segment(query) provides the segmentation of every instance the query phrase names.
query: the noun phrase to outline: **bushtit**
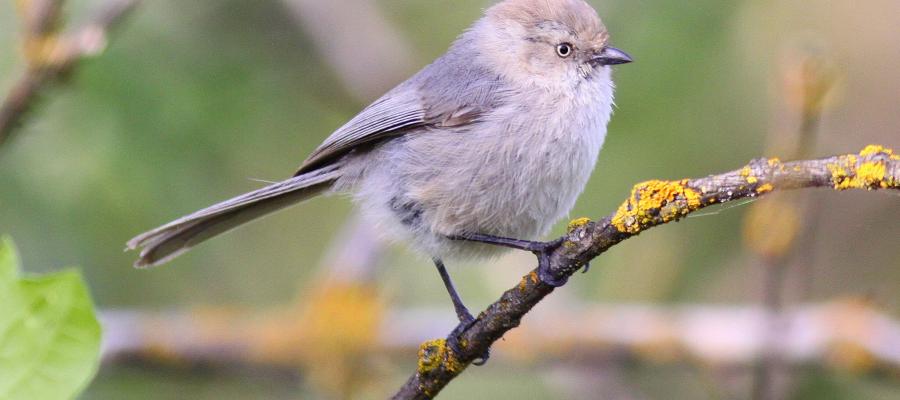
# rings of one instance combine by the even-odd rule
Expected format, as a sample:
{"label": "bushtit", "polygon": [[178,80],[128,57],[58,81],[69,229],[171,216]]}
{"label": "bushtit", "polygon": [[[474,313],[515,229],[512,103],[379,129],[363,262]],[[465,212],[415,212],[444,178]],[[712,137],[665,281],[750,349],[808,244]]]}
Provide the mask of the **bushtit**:
{"label": "bushtit", "polygon": [[571,210],[591,174],[605,137],[613,105],[613,90],[610,66],[633,61],[626,53],[609,46],[608,33],[594,10],[582,0],[505,0],[487,9],[484,16],[456,40],[447,53],[379,99],[331,135],[306,160],[292,178],[196,212],[130,240],[129,249],[142,249],[136,267],[160,265],[202,242],[245,223],[323,193],[350,193],[364,216],[391,236],[432,257],[450,294],[462,325],[474,320],[455,292],[442,259],[497,255],[503,248],[518,248],[538,254],[542,281],[552,285],[563,284],[550,273],[547,254],[560,244],[535,242]]}

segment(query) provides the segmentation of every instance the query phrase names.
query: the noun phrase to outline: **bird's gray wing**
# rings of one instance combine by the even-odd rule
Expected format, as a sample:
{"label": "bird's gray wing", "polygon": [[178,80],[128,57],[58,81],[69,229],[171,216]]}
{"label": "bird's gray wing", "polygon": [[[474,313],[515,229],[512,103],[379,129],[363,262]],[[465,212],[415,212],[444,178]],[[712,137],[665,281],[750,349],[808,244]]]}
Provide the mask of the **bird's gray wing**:
{"label": "bird's gray wing", "polygon": [[326,139],[307,159],[301,166],[296,175],[303,174],[332,163],[358,147],[370,145],[382,140],[404,134],[416,128],[424,126],[437,127],[459,127],[473,123],[490,110],[497,107],[506,92],[498,76],[487,69],[469,61],[472,57],[466,54],[459,54],[461,49],[451,49],[449,53],[376,101]]}
{"label": "bird's gray wing", "polygon": [[363,110],[359,114],[333,133],[304,161],[296,175],[303,174],[321,167],[339,158],[357,147],[389,137],[398,135],[411,128],[422,126],[427,123],[426,108],[423,103],[423,99],[416,89],[409,85],[402,85],[388,93]]}

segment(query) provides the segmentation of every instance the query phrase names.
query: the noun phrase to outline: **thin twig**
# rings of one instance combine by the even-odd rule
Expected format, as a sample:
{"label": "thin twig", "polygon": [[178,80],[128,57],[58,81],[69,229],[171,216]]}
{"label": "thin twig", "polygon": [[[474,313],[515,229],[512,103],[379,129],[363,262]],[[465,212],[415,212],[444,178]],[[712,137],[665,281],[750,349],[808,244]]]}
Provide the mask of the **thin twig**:
{"label": "thin twig", "polygon": [[63,77],[82,59],[100,54],[106,47],[108,33],[118,23],[138,4],[140,0],[111,0],[101,6],[93,18],[81,28],[69,34],[61,34],[56,30],[60,12],[61,0],[22,2],[22,14],[27,17],[24,41],[24,46],[28,67],[21,78],[15,83],[9,93],[0,103],[0,147],[7,143],[15,130],[21,126],[25,117],[46,90]]}
{"label": "thin twig", "polygon": [[58,31],[61,19],[63,0],[17,0],[17,7],[24,26],[26,41],[30,39],[36,39],[53,34]]}
{"label": "thin twig", "polygon": [[[757,197],[774,191],[806,188],[863,189],[900,189],[900,157],[880,146],[869,146],[857,155],[847,155],[815,160],[784,162],[775,159],[754,161],[743,169],[699,179],[689,179],[678,181],[652,181],[637,185],[629,198],[618,211],[598,222],[583,220],[573,221],[563,244],[551,256],[551,270],[559,278],[570,277],[590,261],[616,245],[653,227],[676,221],[703,208],[740,199]],[[443,339],[426,342],[420,347],[418,368],[393,399],[431,399],[507,332],[519,325],[526,314],[555,288],[542,282],[535,269],[478,316],[477,321],[462,332],[458,339],[462,347],[458,354]]]}

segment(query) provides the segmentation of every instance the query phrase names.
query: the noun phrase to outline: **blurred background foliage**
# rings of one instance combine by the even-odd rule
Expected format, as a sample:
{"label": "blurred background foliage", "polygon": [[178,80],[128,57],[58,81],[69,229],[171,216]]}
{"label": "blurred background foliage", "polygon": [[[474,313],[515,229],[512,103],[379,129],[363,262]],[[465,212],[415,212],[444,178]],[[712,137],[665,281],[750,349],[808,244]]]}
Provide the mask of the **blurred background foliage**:
{"label": "blurred background foliage", "polygon": [[[154,1],[145,1],[116,34],[106,54],[81,65],[65,85],[49,92],[11,144],[0,150],[0,230],[16,238],[26,265],[87,264],[86,277],[99,308],[164,310],[206,306],[265,308],[291,301],[316,275],[315,267],[353,209],[347,199],[320,198],[206,244],[164,268],[142,272],[129,268],[136,255],[122,252],[126,240],[141,231],[260,185],[256,180],[284,179],[326,136],[377,96],[349,91],[327,60],[334,47],[319,46],[278,0]],[[789,136],[799,122],[790,117],[780,76],[781,65],[799,49],[811,48],[832,59],[841,76],[824,116],[814,156],[857,151],[869,142],[900,146],[900,41],[900,4],[895,0],[728,0],[667,1],[663,0],[592,0],[610,29],[613,43],[631,53],[638,62],[616,70],[618,108],[598,168],[572,216],[600,217],[615,209],[634,183],[647,179],[697,176],[734,169],[754,157],[771,156],[767,138]],[[754,303],[760,301],[761,273],[740,240],[744,206],[655,230],[619,246],[593,263],[593,270],[566,287],[565,295],[593,302],[704,303]],[[819,302],[863,296],[896,318],[900,316],[900,209],[897,194],[836,193],[821,191],[814,194],[821,211],[813,248],[805,249],[813,269],[790,279],[806,282],[810,291],[788,297],[797,302]],[[84,398],[305,398],[315,392],[308,385],[262,372],[229,375],[114,365],[105,368]],[[450,43],[490,2],[482,0],[439,1],[381,0],[374,5],[413,49],[411,73],[445,51]],[[443,398],[558,398],[560,366],[492,363],[465,374],[450,386]],[[670,364],[638,363],[617,366],[613,376],[635,391],[632,398],[735,398],[721,386],[721,372],[696,363]],[[397,247],[381,263],[376,282],[388,305],[450,307],[438,277],[426,260]],[[797,372],[792,399],[900,399],[897,372],[874,376],[821,366],[810,366]],[[480,310],[524,274],[532,263],[529,255],[513,254],[497,262],[454,267],[452,272],[471,308]],[[0,89],[7,90],[23,67],[14,6],[0,4]],[[413,354],[407,354],[406,363],[382,366],[378,379],[358,396],[379,399],[398,386],[412,367]],[[67,18],[77,21],[102,0],[69,1]],[[384,90],[400,81],[372,75]]]}

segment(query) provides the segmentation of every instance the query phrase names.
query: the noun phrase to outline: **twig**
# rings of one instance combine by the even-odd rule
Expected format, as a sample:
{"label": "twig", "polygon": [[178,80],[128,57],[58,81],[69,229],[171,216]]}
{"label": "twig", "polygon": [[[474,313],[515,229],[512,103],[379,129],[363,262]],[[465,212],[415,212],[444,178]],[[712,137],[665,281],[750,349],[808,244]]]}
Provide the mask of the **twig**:
{"label": "twig", "polygon": [[[881,146],[869,146],[858,155],[847,155],[815,160],[797,161],[784,163],[776,159],[757,160],[740,170],[704,178],[675,181],[652,181],[637,185],[628,200],[613,214],[598,222],[592,222],[586,219],[573,221],[563,244],[551,256],[551,270],[559,278],[570,277],[590,261],[617,244],[656,226],[679,220],[691,213],[707,207],[735,200],[756,197],[778,190],[831,187],[838,190],[859,189],[900,189],[900,158]],[[537,304],[556,289],[539,281],[536,269],[479,315],[477,321],[460,333],[461,352],[457,353],[448,346],[445,339],[426,342],[420,348],[417,370],[397,393],[393,399],[431,399],[507,332],[520,324],[523,317]]]}
{"label": "twig", "polygon": [[26,18],[25,43],[24,48],[28,66],[22,77],[18,80],[0,105],[0,147],[8,142],[13,133],[22,123],[27,113],[38,100],[41,94],[60,78],[65,76],[82,59],[100,54],[106,47],[108,32],[119,22],[138,4],[139,0],[111,0],[104,4],[90,21],[83,27],[69,34],[61,34],[57,32],[61,4],[60,0],[34,0],[20,2],[21,13]]}
{"label": "twig", "polygon": [[62,6],[63,0],[17,0],[16,4],[20,17],[22,18],[26,37],[26,47],[28,41],[42,38],[56,33],[60,26]]}

